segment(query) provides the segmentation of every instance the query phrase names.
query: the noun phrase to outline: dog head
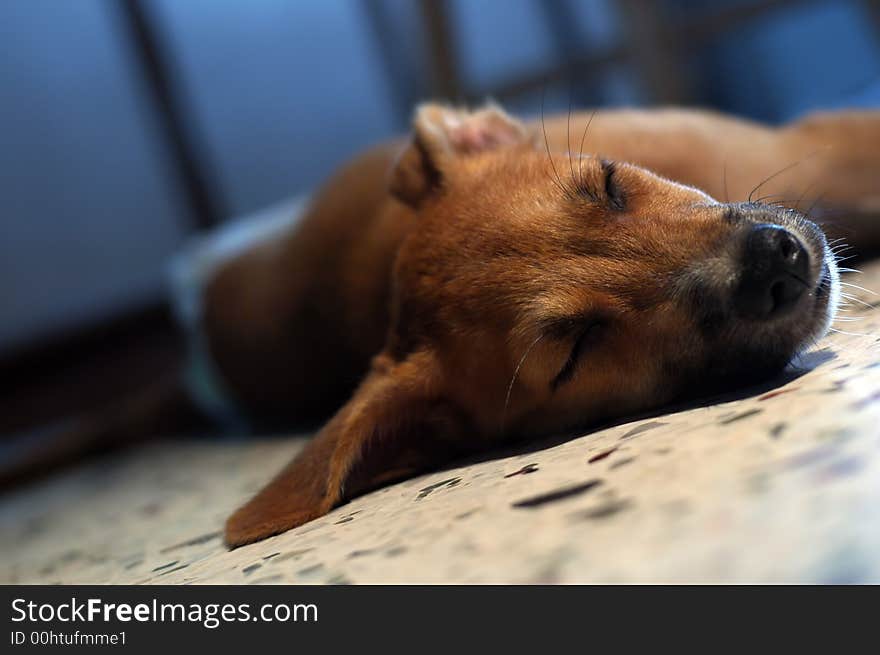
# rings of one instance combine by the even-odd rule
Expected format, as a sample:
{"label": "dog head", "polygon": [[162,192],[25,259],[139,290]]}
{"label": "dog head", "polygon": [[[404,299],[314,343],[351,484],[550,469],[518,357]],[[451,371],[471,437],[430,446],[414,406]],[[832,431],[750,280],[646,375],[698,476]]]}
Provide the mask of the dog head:
{"label": "dog head", "polygon": [[290,465],[263,492],[229,519],[226,539],[233,546],[280,532],[322,515],[338,503],[369,488],[503,438],[550,433],[657,406],[697,390],[736,384],[779,371],[796,353],[825,333],[836,304],[838,273],[822,232],[796,213],[760,204],[722,204],[701,192],[625,163],[552,151],[524,126],[493,106],[472,114],[428,104],[417,111],[414,137],[398,161],[390,181],[393,194],[417,213],[417,225],[401,246],[395,265],[392,320],[386,346],[352,399]]}

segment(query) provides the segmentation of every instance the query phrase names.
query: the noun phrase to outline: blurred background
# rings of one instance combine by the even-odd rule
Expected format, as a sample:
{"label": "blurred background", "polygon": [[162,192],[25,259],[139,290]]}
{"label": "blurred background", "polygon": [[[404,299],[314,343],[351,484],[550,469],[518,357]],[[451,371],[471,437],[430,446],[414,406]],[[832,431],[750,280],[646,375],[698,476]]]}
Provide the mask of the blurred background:
{"label": "blurred background", "polygon": [[168,260],[191,238],[268,207],[282,207],[315,187],[330,171],[357,150],[406,129],[413,103],[428,97],[475,103],[491,96],[519,115],[537,115],[544,95],[548,113],[574,107],[675,104],[705,106],[776,124],[815,109],[880,106],[880,0],[263,0],[4,0],[0,5],[0,192],[0,435],[17,435],[80,410],[104,406],[160,374],[182,349],[166,300]]}

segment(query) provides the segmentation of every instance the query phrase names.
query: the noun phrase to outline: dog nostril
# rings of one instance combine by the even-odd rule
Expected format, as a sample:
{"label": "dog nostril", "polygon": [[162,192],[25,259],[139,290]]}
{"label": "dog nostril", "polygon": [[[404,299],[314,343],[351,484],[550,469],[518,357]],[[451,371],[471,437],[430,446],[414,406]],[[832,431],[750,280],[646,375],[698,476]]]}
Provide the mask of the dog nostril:
{"label": "dog nostril", "polygon": [[789,312],[806,290],[806,279],[809,273],[809,255],[797,237],[779,225],[761,224],[751,227],[742,256],[740,282],[734,294],[734,305],[738,313],[744,317],[761,320],[775,319]]}
{"label": "dog nostril", "polygon": [[795,240],[793,236],[789,234],[786,234],[780,238],[780,251],[784,259],[788,260],[797,257],[799,244]]}

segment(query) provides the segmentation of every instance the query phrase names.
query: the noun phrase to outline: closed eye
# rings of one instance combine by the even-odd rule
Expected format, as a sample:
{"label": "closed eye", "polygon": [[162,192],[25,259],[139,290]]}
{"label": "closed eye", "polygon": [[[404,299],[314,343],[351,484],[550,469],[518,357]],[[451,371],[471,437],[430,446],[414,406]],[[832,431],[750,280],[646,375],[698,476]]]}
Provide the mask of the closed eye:
{"label": "closed eye", "polygon": [[[606,327],[606,321],[598,319],[579,325],[575,330],[574,326],[571,332],[574,336],[572,347],[567,358],[558,372],[550,382],[550,389],[554,391],[572,379],[584,354],[594,348],[599,342]],[[573,319],[565,319],[565,322],[569,322]],[[562,329],[562,324],[556,329]]]}
{"label": "closed eye", "polygon": [[614,211],[623,211],[626,206],[626,198],[617,176],[618,167],[615,162],[602,158],[599,162],[602,175],[601,182],[586,174],[579,174],[575,180],[578,194],[597,203],[604,203]]}
{"label": "closed eye", "polygon": [[617,168],[616,164],[612,161],[602,159],[601,165],[604,176],[604,188],[606,200],[609,206],[614,210],[621,211],[625,208],[625,198],[616,176]]}

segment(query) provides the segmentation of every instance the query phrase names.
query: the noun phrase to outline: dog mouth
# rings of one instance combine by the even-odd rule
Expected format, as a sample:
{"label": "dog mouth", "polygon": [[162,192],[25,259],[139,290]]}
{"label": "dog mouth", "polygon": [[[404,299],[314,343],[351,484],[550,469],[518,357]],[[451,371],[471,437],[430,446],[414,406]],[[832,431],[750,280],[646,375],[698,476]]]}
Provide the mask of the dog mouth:
{"label": "dog mouth", "polygon": [[838,271],[834,256],[820,228],[797,212],[753,203],[725,206],[725,218],[731,228],[714,253],[685,272],[679,291],[683,289],[706,349],[707,368],[717,377],[733,379],[766,377],[783,368],[797,355],[825,335],[833,321],[840,295]]}
{"label": "dog mouth", "polygon": [[839,273],[835,257],[828,246],[823,253],[823,259],[821,271],[814,293],[816,306],[814,310],[816,314],[817,328],[815,339],[821,338],[828,332],[834,320],[840,302],[840,286]]}
{"label": "dog mouth", "polygon": [[827,261],[823,262],[820,276],[814,292],[817,303],[824,302],[828,302],[835,287],[835,276],[832,275],[831,269]]}

